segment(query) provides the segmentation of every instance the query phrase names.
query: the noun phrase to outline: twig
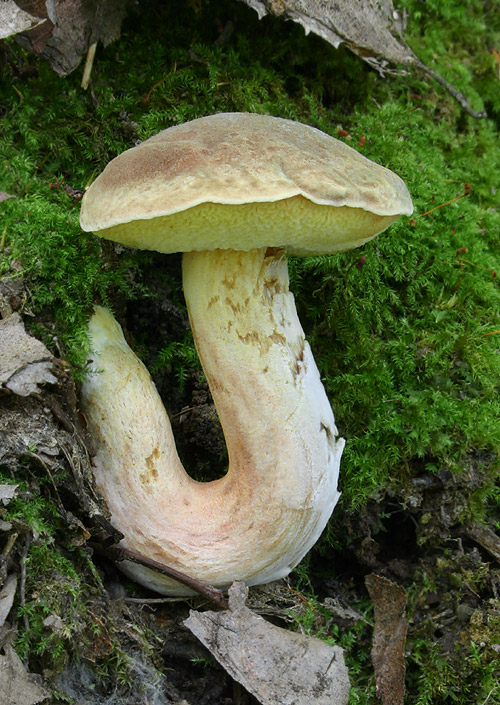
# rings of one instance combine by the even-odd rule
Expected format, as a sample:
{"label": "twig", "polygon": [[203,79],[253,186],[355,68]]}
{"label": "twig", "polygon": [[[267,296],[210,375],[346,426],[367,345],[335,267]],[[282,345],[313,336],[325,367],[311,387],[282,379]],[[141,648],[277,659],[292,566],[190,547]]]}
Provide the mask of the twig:
{"label": "twig", "polygon": [[128,597],[124,598],[124,603],[149,605],[162,604],[181,601],[186,599],[183,597],[173,597],[151,598],[139,598]]}
{"label": "twig", "polygon": [[12,550],[13,547],[19,535],[18,533],[12,533],[14,534],[10,534],[6,544],[3,550],[1,555],[4,560],[6,560]]}
{"label": "twig", "polygon": [[312,605],[310,601],[309,601],[299,592],[289,586],[286,586],[287,591],[288,590],[301,600],[305,604],[319,616],[321,622],[325,622],[324,616]]}
{"label": "twig", "polygon": [[476,111],[472,109],[464,95],[445,79],[433,70],[424,64],[421,60],[416,57],[415,59],[415,63],[418,68],[435,80],[449,92],[452,96],[470,116],[476,119],[488,118],[486,110]]}
{"label": "twig", "polygon": [[96,51],[97,42],[93,42],[88,48],[84,69],[81,82],[81,87],[85,90],[87,89],[90,81],[92,69]]}
{"label": "twig", "polygon": [[192,577],[187,575],[176,569],[151,559],[145,557],[135,552],[125,548],[114,546],[107,548],[98,547],[91,543],[90,545],[96,548],[113,560],[119,562],[126,560],[142,565],[154,571],[165,575],[185,585],[223,609],[228,609],[229,605],[221,590],[205,584]]}
{"label": "twig", "polygon": [[[29,549],[31,541],[31,536],[28,532],[25,537],[25,544],[20,560],[20,570],[19,593],[19,602],[22,608],[25,606],[25,597],[26,575],[26,559]],[[23,617],[24,627],[27,632],[29,629],[29,621],[25,612]]]}
{"label": "twig", "polygon": [[210,404],[206,403],[202,404],[200,404],[195,406],[183,408],[181,411],[177,412],[168,418],[171,421],[183,415],[196,410],[206,408],[210,406]]}
{"label": "twig", "polygon": [[499,686],[494,686],[489,692],[486,698],[483,702],[482,705],[485,705],[490,698],[493,693],[497,690]]}
{"label": "twig", "polygon": [[449,205],[465,197],[470,195],[471,191],[471,185],[465,182],[464,187],[464,193],[448,201],[438,205],[429,210],[425,212],[420,214],[420,217],[426,216],[435,211],[441,208]]}

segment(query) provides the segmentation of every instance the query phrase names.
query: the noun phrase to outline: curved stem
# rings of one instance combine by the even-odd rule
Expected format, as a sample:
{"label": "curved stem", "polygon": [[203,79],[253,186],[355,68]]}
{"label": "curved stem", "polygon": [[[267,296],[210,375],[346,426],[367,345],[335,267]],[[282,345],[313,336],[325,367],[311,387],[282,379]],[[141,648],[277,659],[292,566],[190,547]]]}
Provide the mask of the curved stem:
{"label": "curved stem", "polygon": [[[338,497],[336,486],[343,440],[338,438],[333,415],[296,313],[293,297],[289,291],[286,259],[282,251],[261,249],[248,252],[221,251],[184,254],[183,267],[184,289],[194,337],[224,431],[229,455],[229,470],[223,478],[207,483],[196,482],[186,474],[178,458],[168,418],[145,367],[128,347],[118,325],[104,309],[97,309],[89,324],[96,367],[83,386],[84,407],[96,442],[95,478],[112,514],[112,522],[125,536],[123,545],[152,559],[167,563],[202,581],[222,588],[239,579],[249,584],[265,583],[286,575],[315,543],[329,518]],[[129,565],[128,572],[145,585],[164,593],[183,594],[177,583],[138,566]]]}

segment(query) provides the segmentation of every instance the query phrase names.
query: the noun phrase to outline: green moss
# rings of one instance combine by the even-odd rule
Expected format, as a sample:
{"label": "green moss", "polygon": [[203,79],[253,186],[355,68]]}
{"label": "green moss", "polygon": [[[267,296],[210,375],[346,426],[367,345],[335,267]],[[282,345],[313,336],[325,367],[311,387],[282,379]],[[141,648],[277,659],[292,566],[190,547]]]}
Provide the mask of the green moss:
{"label": "green moss", "polygon": [[[19,536],[15,544],[21,552],[25,578],[20,593],[22,597],[17,609],[19,624],[15,647],[20,656],[38,669],[41,665],[54,673],[60,671],[67,662],[69,655],[82,648],[85,641],[84,633],[88,627],[88,610],[96,584],[88,585],[85,578],[87,571],[81,561],[82,557],[71,541],[74,537],[65,528],[61,515],[54,502],[44,495],[36,483],[31,485],[21,479],[26,472],[19,469],[17,493],[2,517],[15,527]],[[1,477],[3,482],[13,482],[11,477]]]}
{"label": "green moss", "polygon": [[[17,627],[14,645],[18,654],[33,672],[42,672],[53,685],[67,667],[80,668],[92,667],[102,692],[120,687],[137,692],[138,687],[135,660],[127,651],[125,644],[133,632],[135,646],[142,643],[142,652],[146,662],[151,655],[155,637],[140,623],[123,627],[119,609],[114,612],[102,584],[102,580],[82,540],[83,525],[68,526],[68,520],[61,515],[54,498],[50,498],[42,489],[47,483],[26,482],[20,478],[30,476],[30,472],[19,469],[17,495],[2,513],[2,519],[11,523],[19,535],[14,544],[22,565],[24,578],[16,600]],[[67,700],[56,689],[52,694],[53,698]],[[11,483],[13,478],[0,476],[0,482]]]}
{"label": "green moss", "polygon": [[[342,433],[347,435],[344,476],[347,503],[363,501],[378,487],[387,485],[388,476],[404,476],[409,458],[417,458],[430,468],[449,467],[458,471],[472,448],[499,449],[499,427],[491,421],[497,416],[499,375],[498,336],[485,334],[499,329],[500,285],[494,274],[499,268],[498,221],[492,189],[499,164],[493,127],[486,124],[476,126],[476,133],[450,135],[451,126],[434,125],[425,111],[401,112],[395,104],[385,104],[379,112],[383,124],[392,126],[390,136],[385,129],[373,132],[373,116],[358,115],[359,134],[368,135],[366,153],[397,170],[407,182],[415,202],[415,225],[402,221],[361,250],[335,258],[314,258],[293,264],[293,280],[299,297],[299,308],[325,379]],[[472,183],[472,193],[425,216],[420,214],[464,194],[464,183]],[[362,253],[367,262],[360,268],[353,267]],[[478,169],[487,159],[491,161],[480,174]]]}

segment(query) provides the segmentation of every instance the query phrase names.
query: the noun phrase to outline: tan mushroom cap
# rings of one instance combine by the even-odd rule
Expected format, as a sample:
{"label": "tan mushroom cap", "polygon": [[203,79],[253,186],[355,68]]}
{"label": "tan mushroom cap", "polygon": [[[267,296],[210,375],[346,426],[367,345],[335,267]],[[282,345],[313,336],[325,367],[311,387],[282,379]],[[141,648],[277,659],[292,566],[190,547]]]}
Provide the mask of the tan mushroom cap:
{"label": "tan mushroom cap", "polygon": [[115,158],[89,188],[83,198],[80,221],[83,229],[129,246],[167,253],[221,249],[249,250],[260,247],[287,247],[290,254],[331,253],[360,245],[386,228],[400,216],[412,214],[412,202],[404,182],[391,171],[374,163],[340,141],[310,126],[273,116],[245,113],[220,113],[167,129]]}

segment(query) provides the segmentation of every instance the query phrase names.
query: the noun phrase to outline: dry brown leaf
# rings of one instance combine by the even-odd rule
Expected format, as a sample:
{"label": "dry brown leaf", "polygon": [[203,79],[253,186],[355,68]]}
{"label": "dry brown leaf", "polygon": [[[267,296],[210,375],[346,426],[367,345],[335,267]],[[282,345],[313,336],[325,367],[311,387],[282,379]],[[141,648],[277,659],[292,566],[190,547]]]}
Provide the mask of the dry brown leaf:
{"label": "dry brown leaf", "polygon": [[337,48],[343,43],[383,75],[393,70],[396,65],[420,69],[443,86],[472,117],[479,118],[486,117],[486,112],[473,110],[465,97],[441,76],[425,65],[412,51],[402,36],[405,20],[404,15],[395,9],[392,0],[302,0],[241,0],[257,11],[260,18],[269,13],[300,23],[304,27],[306,34],[312,32],[318,35]]}
{"label": "dry brown leaf", "polygon": [[[16,198],[16,196],[2,191],[0,191],[0,202],[12,198]],[[2,29],[2,14],[1,14],[3,10],[1,4],[0,6],[0,38],[2,38],[2,33],[1,35]]]}
{"label": "dry brown leaf", "polygon": [[8,617],[13,604],[17,588],[17,578],[13,573],[7,577],[0,593],[0,627],[2,627]]}
{"label": "dry brown leaf", "polygon": [[403,705],[405,688],[405,663],[404,658],[407,624],[405,613],[407,599],[404,589],[386,578],[371,573],[365,579],[366,586],[374,606],[374,632],[371,656],[376,676],[376,682],[377,694],[385,705]]}
{"label": "dry brown leaf", "polygon": [[36,27],[42,20],[23,10],[12,0],[2,0],[0,3],[0,40],[9,37]]}
{"label": "dry brown leaf", "polygon": [[326,2],[322,0],[242,0],[256,10],[260,18],[268,13],[288,18],[302,25],[307,33],[311,32],[318,35],[337,48],[343,43],[382,73],[387,70],[389,64],[411,64],[417,59],[402,37],[404,17],[394,9],[392,0],[340,0],[336,2]]}
{"label": "dry brown leaf", "polygon": [[264,705],[347,705],[350,686],[342,648],[335,646],[330,646],[316,638],[291,632],[269,623],[246,607],[245,602],[247,591],[243,583],[234,583],[229,590],[229,610],[221,612],[199,612],[191,609],[189,617],[184,623],[206,647],[229,674],[242,685]]}
{"label": "dry brown leaf", "polygon": [[15,313],[0,321],[0,385],[21,396],[26,396],[39,392],[38,385],[45,383],[56,383],[58,379],[51,373],[52,365],[52,356],[42,342],[27,334],[19,314]]}
{"label": "dry brown leaf", "polygon": [[17,36],[20,42],[48,60],[54,70],[61,75],[67,75],[78,66],[90,47],[100,41],[106,46],[119,37],[121,24],[126,14],[130,0],[98,0],[94,3],[83,0],[16,0],[19,7],[45,20],[43,24]]}
{"label": "dry brown leaf", "polygon": [[40,681],[40,677],[32,674],[28,673],[25,667],[13,648],[9,644],[4,647],[4,655],[0,655],[0,705],[34,705],[41,702],[49,697],[49,693]]}

